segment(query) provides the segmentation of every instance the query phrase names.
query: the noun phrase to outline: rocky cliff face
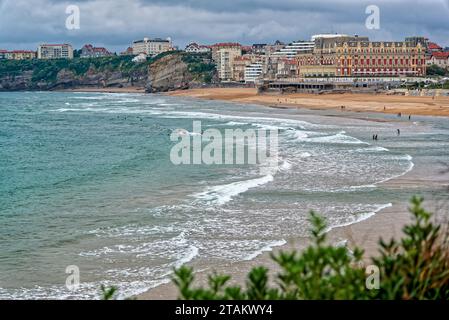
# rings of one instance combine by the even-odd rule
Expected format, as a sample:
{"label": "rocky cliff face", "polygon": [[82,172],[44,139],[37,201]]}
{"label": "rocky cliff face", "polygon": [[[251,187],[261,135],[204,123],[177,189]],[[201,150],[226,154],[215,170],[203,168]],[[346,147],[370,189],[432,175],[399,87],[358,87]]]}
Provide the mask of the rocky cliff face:
{"label": "rocky cliff face", "polygon": [[77,74],[67,68],[57,71],[56,76],[49,80],[39,80],[33,79],[34,70],[30,70],[19,72],[13,75],[0,73],[0,91],[8,91],[41,90],[45,91],[63,89],[86,88],[117,88],[136,87],[145,88],[147,92],[162,92],[180,89],[186,89],[193,86],[197,86],[201,84],[201,76],[196,72],[191,70],[191,65],[184,61],[185,57],[183,53],[173,53],[165,56],[145,65],[136,65],[132,69],[125,72],[121,71],[118,66],[107,71],[99,71],[91,65],[85,73]]}
{"label": "rocky cliff face", "polygon": [[157,61],[149,66],[149,71],[146,89],[147,92],[163,92],[181,89],[187,89],[193,81],[194,79],[193,75],[189,72],[187,64],[182,61],[182,57],[179,55],[169,55]]}
{"label": "rocky cliff face", "polygon": [[37,90],[48,91],[52,90],[76,88],[89,87],[95,88],[122,87],[140,86],[142,88],[146,86],[147,74],[137,74],[130,76],[126,76],[119,72],[94,72],[79,76],[75,75],[72,71],[64,69],[59,71],[56,77],[56,81],[42,81],[42,80],[35,82],[32,79],[33,71],[26,71],[19,75],[2,77],[0,79],[0,91],[12,91]]}

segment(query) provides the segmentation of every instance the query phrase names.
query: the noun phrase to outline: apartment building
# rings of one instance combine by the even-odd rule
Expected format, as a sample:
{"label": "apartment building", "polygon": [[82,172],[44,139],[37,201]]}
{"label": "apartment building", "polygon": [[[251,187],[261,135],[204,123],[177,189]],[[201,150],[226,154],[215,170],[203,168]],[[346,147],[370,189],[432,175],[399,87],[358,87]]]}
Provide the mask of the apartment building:
{"label": "apartment building", "polygon": [[292,58],[281,58],[283,59],[278,59],[277,64],[277,73],[276,71],[277,78],[292,78],[296,77],[297,71],[297,66],[296,59]]}
{"label": "apartment building", "polygon": [[242,46],[237,43],[220,43],[212,46],[212,58],[216,64],[218,73],[218,76],[221,81],[234,81],[234,60],[238,57],[242,57]]}
{"label": "apartment building", "polygon": [[253,83],[262,76],[263,72],[263,65],[260,63],[253,63],[245,67],[245,74],[244,79],[245,83]]}
{"label": "apartment building", "polygon": [[73,59],[73,49],[71,45],[69,44],[43,44],[38,46],[38,59]]}
{"label": "apartment building", "polygon": [[144,40],[138,40],[133,42],[132,49],[134,55],[144,54],[148,56],[155,56],[159,54],[173,50],[172,42],[170,38],[165,39],[157,38],[153,39],[147,38],[142,39]]}
{"label": "apartment building", "polygon": [[406,40],[401,42],[372,42],[366,37],[359,37],[339,36],[334,38],[330,37],[319,37],[315,38],[315,46],[312,52],[297,55],[298,74],[300,78],[307,77],[377,77],[414,76],[418,77],[425,76],[426,72],[426,45],[423,38],[417,37],[406,38]]}
{"label": "apartment building", "polygon": [[276,52],[272,53],[275,57],[284,58],[294,58],[296,55],[304,53],[308,53],[312,52],[315,46],[315,42],[313,41],[295,41],[285,46]]}
{"label": "apartment building", "polygon": [[236,57],[234,58],[233,69],[233,81],[240,82],[244,82],[245,80],[245,71],[246,67],[250,65],[252,62],[250,57],[246,56],[242,56],[240,57]]}

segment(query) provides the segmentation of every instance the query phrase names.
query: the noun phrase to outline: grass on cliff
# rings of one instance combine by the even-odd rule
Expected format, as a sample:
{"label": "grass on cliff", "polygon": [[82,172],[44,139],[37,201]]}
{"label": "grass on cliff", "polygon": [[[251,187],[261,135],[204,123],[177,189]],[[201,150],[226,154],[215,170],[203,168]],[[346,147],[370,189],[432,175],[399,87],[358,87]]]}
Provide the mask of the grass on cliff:
{"label": "grass on cliff", "polygon": [[253,268],[248,274],[245,285],[228,285],[231,276],[213,274],[208,277],[208,287],[194,287],[194,275],[192,269],[185,266],[175,271],[174,282],[179,290],[179,298],[190,300],[257,300],[278,299],[327,300],[331,299],[364,300],[374,299],[393,300],[444,300],[449,299],[449,241],[442,227],[432,223],[432,214],[423,209],[422,204],[423,200],[415,197],[412,201],[410,211],[413,216],[413,222],[403,228],[404,235],[401,240],[379,241],[379,257],[372,258],[368,270],[362,262],[363,250],[355,248],[351,254],[346,248],[326,244],[325,221],[312,212],[311,217],[313,244],[302,252],[285,252],[271,256],[280,267],[280,272],[275,280],[276,285],[270,285],[268,270],[264,267]]}

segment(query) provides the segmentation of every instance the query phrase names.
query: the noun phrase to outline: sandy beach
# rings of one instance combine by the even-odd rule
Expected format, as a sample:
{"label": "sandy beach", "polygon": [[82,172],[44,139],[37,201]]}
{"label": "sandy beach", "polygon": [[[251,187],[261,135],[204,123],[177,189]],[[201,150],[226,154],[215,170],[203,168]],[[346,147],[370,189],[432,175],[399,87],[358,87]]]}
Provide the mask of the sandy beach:
{"label": "sandy beach", "polygon": [[372,94],[325,94],[321,95],[315,94],[268,94],[258,95],[256,89],[248,88],[212,88],[210,89],[196,89],[181,91],[177,91],[169,93],[171,96],[190,97],[213,100],[221,100],[241,103],[258,104],[282,108],[304,108],[320,110],[337,110],[359,112],[378,112],[392,114],[402,113],[403,116],[414,115],[443,116],[449,116],[449,97],[442,96],[436,97],[424,97]]}
{"label": "sandy beach", "polygon": [[[176,92],[169,94],[173,96],[191,97],[203,99],[220,100],[242,103],[260,104],[267,106],[284,106],[289,108],[328,109],[340,109],[341,105],[345,105],[347,111],[360,112],[381,112],[420,115],[449,116],[449,98],[445,97],[412,97],[377,95],[312,95],[294,94],[281,96],[259,95],[252,89],[202,89]],[[348,248],[360,247],[365,250],[365,262],[370,262],[369,258],[378,255],[378,243],[380,238],[387,240],[401,237],[403,226],[410,221],[411,216],[408,212],[408,198],[392,204],[391,207],[383,210],[363,221],[347,226],[335,228],[329,232],[328,237],[329,243],[335,243],[344,240]],[[389,192],[404,192],[408,194],[426,195],[426,209],[438,211],[440,198],[447,195],[447,187],[448,175],[440,175],[444,168],[442,164],[419,161],[411,171],[400,177],[388,181],[378,186]],[[231,283],[240,284],[245,283],[245,276],[252,267],[263,265],[270,269],[271,279],[275,279],[278,268],[270,257],[270,253],[265,253],[252,260],[228,264],[215,269],[209,269],[205,266],[194,266],[197,271],[195,284],[207,286],[207,275],[214,271],[232,275]],[[171,282],[155,288],[137,297],[139,299],[178,299],[178,291]],[[274,253],[284,250],[300,250],[308,244],[309,239],[305,238],[288,239],[286,245],[274,248]],[[376,116],[369,119],[376,122]],[[345,117],[344,113],[340,116]]]}

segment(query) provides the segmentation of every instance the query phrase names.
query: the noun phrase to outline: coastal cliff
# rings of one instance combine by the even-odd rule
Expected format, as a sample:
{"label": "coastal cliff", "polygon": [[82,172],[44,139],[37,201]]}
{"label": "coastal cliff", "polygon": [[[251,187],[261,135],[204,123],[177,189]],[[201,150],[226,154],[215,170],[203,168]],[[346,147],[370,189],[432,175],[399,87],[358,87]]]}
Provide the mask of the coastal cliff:
{"label": "coastal cliff", "polygon": [[33,60],[11,61],[0,61],[0,91],[43,91],[88,88],[93,89],[138,87],[143,88],[148,92],[160,92],[197,87],[202,84],[211,82],[215,76],[215,68],[211,60],[210,56],[202,54],[190,54],[179,52],[169,52],[139,63],[133,62],[131,56],[119,56],[91,59],[55,60]]}

